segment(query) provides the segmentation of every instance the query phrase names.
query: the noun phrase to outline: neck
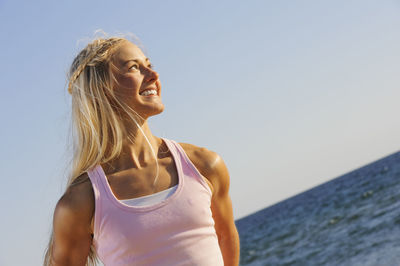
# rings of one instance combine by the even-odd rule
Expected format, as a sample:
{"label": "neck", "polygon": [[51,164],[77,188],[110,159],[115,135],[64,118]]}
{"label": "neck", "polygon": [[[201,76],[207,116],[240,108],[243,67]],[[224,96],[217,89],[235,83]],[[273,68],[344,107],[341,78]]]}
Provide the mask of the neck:
{"label": "neck", "polygon": [[121,171],[132,168],[140,169],[147,166],[147,165],[157,163],[155,155],[157,156],[158,150],[162,143],[161,139],[153,135],[150,129],[147,120],[141,123],[138,122],[140,129],[138,127],[135,123],[130,123],[124,127],[125,136],[123,142],[121,154],[116,158],[106,164],[104,168],[106,173],[109,174]]}

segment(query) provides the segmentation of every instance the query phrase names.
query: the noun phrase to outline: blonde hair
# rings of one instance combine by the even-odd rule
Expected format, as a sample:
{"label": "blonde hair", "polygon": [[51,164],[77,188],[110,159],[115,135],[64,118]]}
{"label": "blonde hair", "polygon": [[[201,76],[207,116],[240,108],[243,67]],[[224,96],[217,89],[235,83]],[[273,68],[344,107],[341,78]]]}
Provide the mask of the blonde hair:
{"label": "blonde hair", "polygon": [[[137,126],[144,136],[151,148],[154,157],[157,159],[155,152],[146,136],[137,122],[143,120],[133,109],[117,99],[112,89],[114,84],[117,82],[113,73],[112,55],[117,46],[128,39],[118,37],[110,38],[97,38],[86,46],[74,59],[70,69],[68,90],[72,97],[72,130],[73,150],[72,167],[70,177],[68,181],[68,187],[72,184],[75,179],[95,166],[99,164],[104,164],[121,154],[123,139],[127,137],[124,131],[123,123],[124,115],[127,115]],[[44,265],[51,265],[51,260],[53,244],[53,234],[51,234],[50,240],[47,248],[44,260]],[[97,259],[93,245],[91,245],[90,251],[86,265],[96,265]],[[157,179],[159,169],[157,164]]]}

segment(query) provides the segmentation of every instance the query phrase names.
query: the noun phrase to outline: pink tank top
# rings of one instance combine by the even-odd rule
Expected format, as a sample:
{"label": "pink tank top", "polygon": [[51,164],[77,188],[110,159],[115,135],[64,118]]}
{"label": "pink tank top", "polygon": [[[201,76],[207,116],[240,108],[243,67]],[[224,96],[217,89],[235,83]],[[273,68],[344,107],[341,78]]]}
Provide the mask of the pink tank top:
{"label": "pink tank top", "polygon": [[171,265],[189,265],[216,266],[223,265],[223,260],[214,226],[211,210],[211,191],[204,179],[189,159],[180,145],[174,141],[163,139],[172,154],[178,172],[178,186],[175,192],[166,199],[159,203],[147,206],[130,206],[123,203],[116,198],[110,187],[102,167],[99,165],[88,172],[93,187],[95,199],[94,230],[94,246],[100,259],[106,266],[129,265],[160,265],[164,266]]}

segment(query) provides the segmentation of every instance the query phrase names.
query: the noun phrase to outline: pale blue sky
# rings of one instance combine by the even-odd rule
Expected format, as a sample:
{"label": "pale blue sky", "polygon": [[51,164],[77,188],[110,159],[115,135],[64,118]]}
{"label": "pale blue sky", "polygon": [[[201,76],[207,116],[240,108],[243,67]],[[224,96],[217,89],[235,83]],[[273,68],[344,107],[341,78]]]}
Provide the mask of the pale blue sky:
{"label": "pale blue sky", "polygon": [[395,0],[369,1],[135,1],[4,1],[0,2],[0,51],[1,95],[0,100],[2,181],[0,202],[3,213],[1,221],[0,265],[40,265],[50,229],[53,208],[64,189],[68,155],[67,133],[69,125],[69,95],[66,91],[66,72],[74,56],[98,28],[110,33],[131,32],[140,38],[160,75],[166,111],[149,121],[155,135],[203,146],[215,151],[223,157],[231,173],[231,194],[236,219],[244,216],[394,152],[400,150],[400,125],[399,121],[400,77],[400,2]]}

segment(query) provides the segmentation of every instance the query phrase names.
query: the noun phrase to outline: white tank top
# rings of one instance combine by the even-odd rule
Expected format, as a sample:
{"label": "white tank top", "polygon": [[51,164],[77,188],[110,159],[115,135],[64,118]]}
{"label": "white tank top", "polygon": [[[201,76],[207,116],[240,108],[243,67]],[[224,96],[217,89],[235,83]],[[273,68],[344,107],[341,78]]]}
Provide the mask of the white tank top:
{"label": "white tank top", "polygon": [[166,199],[171,195],[174,193],[178,186],[179,185],[176,185],[172,187],[162,191],[149,195],[130,199],[120,200],[123,203],[130,206],[145,206],[155,204],[161,202]]}

